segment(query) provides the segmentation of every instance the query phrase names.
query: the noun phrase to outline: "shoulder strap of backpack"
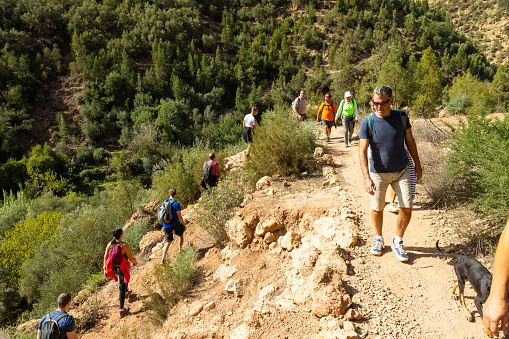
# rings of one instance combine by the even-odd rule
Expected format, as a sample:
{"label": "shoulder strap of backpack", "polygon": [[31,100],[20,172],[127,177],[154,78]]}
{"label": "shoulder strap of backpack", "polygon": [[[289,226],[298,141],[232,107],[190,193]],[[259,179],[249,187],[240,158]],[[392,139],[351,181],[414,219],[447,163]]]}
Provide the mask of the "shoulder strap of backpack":
{"label": "shoulder strap of backpack", "polygon": [[356,103],[355,99],[352,98],[352,102],[355,107]]}
{"label": "shoulder strap of backpack", "polygon": [[[405,143],[408,144],[408,141],[406,135],[406,129],[407,125],[408,117],[405,111],[398,110],[400,117],[400,118],[402,122],[404,133]],[[405,118],[402,117],[405,116]]]}
{"label": "shoulder strap of backpack", "polygon": [[367,124],[368,122],[369,134],[369,138],[372,138],[373,133],[374,125],[373,113],[372,113],[366,118],[368,119]]}
{"label": "shoulder strap of backpack", "polygon": [[54,320],[58,323],[58,321],[68,315],[69,314],[66,313],[62,314],[55,318]]}

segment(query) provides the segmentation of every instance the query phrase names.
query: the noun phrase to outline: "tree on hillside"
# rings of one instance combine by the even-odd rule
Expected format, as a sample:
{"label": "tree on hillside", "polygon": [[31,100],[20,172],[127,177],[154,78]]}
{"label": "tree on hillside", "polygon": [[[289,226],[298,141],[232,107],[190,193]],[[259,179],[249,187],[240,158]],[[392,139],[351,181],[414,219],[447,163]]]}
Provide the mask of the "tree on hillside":
{"label": "tree on hillside", "polygon": [[428,47],[425,51],[423,56],[417,65],[417,68],[414,74],[414,80],[418,85],[418,91],[416,94],[416,98],[413,102],[413,106],[422,116],[427,117],[434,115],[434,106],[437,104],[442,92],[442,81],[443,81],[438,59],[431,47]]}

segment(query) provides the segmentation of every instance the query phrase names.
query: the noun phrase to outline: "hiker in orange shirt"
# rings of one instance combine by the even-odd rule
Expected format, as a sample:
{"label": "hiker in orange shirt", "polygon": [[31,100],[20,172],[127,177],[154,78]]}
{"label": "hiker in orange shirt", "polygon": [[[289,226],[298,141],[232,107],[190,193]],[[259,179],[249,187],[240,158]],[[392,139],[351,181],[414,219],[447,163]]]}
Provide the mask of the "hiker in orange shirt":
{"label": "hiker in orange shirt", "polygon": [[317,116],[317,121],[322,123],[324,127],[324,132],[327,142],[330,142],[331,129],[334,124],[334,114],[338,109],[335,103],[332,102],[331,96],[328,92],[325,96],[325,101],[320,105]]}

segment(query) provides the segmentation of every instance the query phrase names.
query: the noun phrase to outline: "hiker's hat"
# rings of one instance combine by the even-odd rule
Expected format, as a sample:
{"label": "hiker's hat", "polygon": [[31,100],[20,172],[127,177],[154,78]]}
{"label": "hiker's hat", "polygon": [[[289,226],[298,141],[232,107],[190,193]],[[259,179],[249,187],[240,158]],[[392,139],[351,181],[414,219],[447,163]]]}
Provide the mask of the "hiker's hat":
{"label": "hiker's hat", "polygon": [[345,98],[351,97],[352,96],[350,91],[346,91],[344,95]]}

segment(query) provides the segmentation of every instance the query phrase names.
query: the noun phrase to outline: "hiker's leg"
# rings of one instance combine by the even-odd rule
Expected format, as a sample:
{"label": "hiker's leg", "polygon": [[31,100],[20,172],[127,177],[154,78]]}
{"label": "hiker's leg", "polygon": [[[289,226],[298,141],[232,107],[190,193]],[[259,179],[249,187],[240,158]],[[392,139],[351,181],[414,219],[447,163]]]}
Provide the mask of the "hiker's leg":
{"label": "hiker's leg", "polygon": [[343,116],[342,120],[342,124],[344,140],[345,145],[349,144],[348,143],[348,123]]}
{"label": "hiker's leg", "polygon": [[349,139],[351,139],[353,135],[354,132],[355,122],[354,120],[348,122],[349,130]]}
{"label": "hiker's leg", "polygon": [[167,251],[170,245],[173,240],[173,232],[172,228],[164,228],[165,240],[165,244],[163,248],[163,252],[161,260],[161,264],[165,263],[164,262]]}
{"label": "hiker's leg", "polygon": [[391,179],[390,174],[384,173],[378,173],[370,172],[370,176],[374,183],[376,188],[375,193],[371,198],[372,219],[375,230],[376,236],[382,236],[383,218],[383,210],[385,206],[385,199],[386,191]]}
{"label": "hiker's leg", "polygon": [[184,236],[182,235],[180,236],[179,237],[179,253],[182,248],[184,243]]}
{"label": "hiker's leg", "polygon": [[125,295],[127,291],[127,285],[125,282],[124,278],[124,274],[120,269],[119,267],[114,266],[114,273],[117,274],[119,281],[119,295],[120,309],[122,310],[124,307],[125,299]]}
{"label": "hiker's leg", "polygon": [[398,198],[399,207],[399,212],[397,222],[397,228],[396,235],[402,238],[411,219],[412,211],[412,198],[411,181],[410,174],[408,168],[402,171],[396,181],[391,184]]}

